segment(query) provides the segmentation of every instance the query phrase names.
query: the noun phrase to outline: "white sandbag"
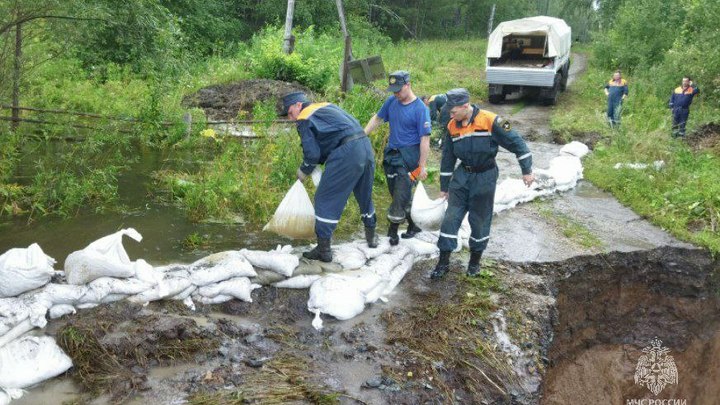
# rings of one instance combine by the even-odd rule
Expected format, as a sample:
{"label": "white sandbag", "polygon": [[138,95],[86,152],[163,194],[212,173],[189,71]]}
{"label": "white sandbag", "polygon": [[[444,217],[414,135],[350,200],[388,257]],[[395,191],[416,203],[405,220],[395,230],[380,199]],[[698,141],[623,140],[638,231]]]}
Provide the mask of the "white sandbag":
{"label": "white sandbag", "polygon": [[14,248],[9,250],[0,256],[0,298],[16,296],[24,292],[38,288],[48,283],[54,273],[53,266],[56,262],[54,259],[46,255],[37,243],[33,243],[27,248]]}
{"label": "white sandbag", "polygon": [[[41,328],[45,326],[47,322],[45,316],[50,305],[44,300],[38,300],[33,297],[25,297],[23,298],[10,298],[0,299],[0,325],[5,325],[2,329],[6,330],[6,335],[8,329],[12,329],[19,324],[25,321],[31,326],[28,330],[37,327]],[[3,339],[6,336],[2,335]]]}
{"label": "white sandbag", "polygon": [[330,274],[313,283],[310,289],[310,297],[308,301],[308,311],[315,313],[318,311],[330,315],[340,320],[345,320],[353,318],[363,311],[365,304],[365,298],[362,292],[357,288],[347,279],[334,274]]}
{"label": "white sandbag", "polygon": [[407,239],[401,239],[400,244],[408,247],[412,253],[418,256],[430,256],[439,254],[439,249],[437,245],[425,242],[416,238],[411,238]]}
{"label": "white sandbag", "polygon": [[[129,297],[129,295],[127,294],[121,294],[111,293],[102,298],[99,304],[104,304],[111,303],[123,300]],[[90,304],[86,304],[84,305],[88,305]]]}
{"label": "white sandbag", "polygon": [[49,317],[52,319],[57,319],[63,316],[71,314],[75,314],[77,312],[74,306],[65,304],[58,304],[50,308],[49,313]]}
{"label": "white sandbag", "polygon": [[205,297],[210,298],[220,295],[230,296],[247,302],[252,302],[251,293],[253,290],[262,287],[258,284],[254,284],[246,277],[239,277],[214,284],[201,287],[197,290],[198,295]]}
{"label": "white sandbag", "polygon": [[140,243],[142,236],[134,229],[128,228],[96,240],[82,250],[73,252],[66,258],[64,269],[68,283],[78,285],[85,284],[93,280],[104,276],[121,278],[132,277],[135,273],[134,263],[129,258],[122,244],[122,236],[126,235]]}
{"label": "white sandbag", "polygon": [[208,305],[224,303],[230,301],[234,299],[234,297],[229,295],[219,295],[212,297],[206,297],[198,294],[193,296],[193,300],[194,299],[203,304]]}
{"label": "white sandbag", "polygon": [[86,293],[77,300],[76,305],[79,308],[87,308],[86,304],[97,304],[101,302],[107,295],[111,294],[111,283],[107,280],[101,280],[101,282],[93,283],[88,284]]}
{"label": "white sandbag", "polygon": [[412,267],[414,263],[414,258],[412,255],[408,255],[403,258],[400,264],[393,269],[391,273],[391,278],[382,294],[383,297],[387,297],[396,287]]}
{"label": "white sandbag", "polygon": [[145,304],[145,303],[162,299],[174,296],[184,291],[193,284],[190,279],[182,278],[165,278],[163,282],[140,293],[129,297],[128,300],[132,302]]}
{"label": "white sandbag", "polygon": [[559,154],[562,155],[568,155],[580,158],[584,157],[589,151],[588,146],[583,143],[577,141],[573,141],[567,144],[566,144],[560,149]]}
{"label": "white sandbag", "polygon": [[121,279],[106,277],[101,277],[87,284],[88,288],[92,288],[94,287],[101,290],[107,290],[109,294],[115,294],[136,295],[153,287],[153,285],[135,278]]}
{"label": "white sandbag", "polygon": [[190,296],[198,287],[193,284],[190,285],[190,286],[178,294],[171,297],[172,300],[180,300],[184,301],[190,297]]}
{"label": "white sandbag", "polygon": [[[7,332],[0,337],[0,349],[7,345],[15,341],[21,336],[34,329],[35,327],[29,318],[27,318],[16,325]],[[0,356],[0,367],[2,367],[2,360]]]}
{"label": "white sandbag", "polygon": [[170,264],[167,265],[155,267],[156,271],[163,273],[166,277],[185,278],[189,278],[190,274],[189,269],[191,265],[183,264]]}
{"label": "white sandbag", "polygon": [[0,388],[22,389],[36,384],[61,374],[73,366],[71,359],[58,347],[53,338],[45,336],[41,337],[26,336],[11,343],[0,349]]}
{"label": "white sandbag", "polygon": [[49,283],[40,290],[39,295],[43,295],[52,305],[59,305],[63,304],[70,305],[77,303],[80,298],[87,292],[88,287],[75,285]]}
{"label": "white sandbag", "polygon": [[290,238],[309,239],[314,237],[314,233],[315,215],[312,203],[302,182],[297,180],[285,196],[274,213],[273,217],[263,229],[264,230],[271,231]]}
{"label": "white sandbag", "polygon": [[182,300],[184,305],[190,309],[190,310],[195,311],[196,309],[193,299],[189,296]]}
{"label": "white sandbag", "polygon": [[257,276],[250,278],[251,282],[261,285],[270,285],[274,283],[279,282],[287,278],[282,275],[272,271],[260,269],[257,272]]}
{"label": "white sandbag", "polygon": [[309,287],[316,281],[323,277],[320,275],[298,275],[300,276],[295,276],[286,280],[275,283],[273,285],[278,288],[304,289]]}
{"label": "white sandbag", "polygon": [[348,243],[332,247],[333,255],[333,262],[340,264],[344,270],[348,270],[359,269],[366,263],[367,259],[362,251],[360,251],[353,243]]}
{"label": "white sandbag", "polygon": [[236,277],[254,277],[258,275],[250,263],[242,252],[238,251],[227,251],[213,254],[212,254],[193,263],[189,268],[190,274],[190,281],[197,286],[203,286]]}
{"label": "white sandbag", "polygon": [[388,278],[393,268],[400,264],[403,258],[396,254],[384,254],[374,259],[366,264],[363,268],[363,270],[370,271],[384,278]]}
{"label": "white sandbag", "polygon": [[291,277],[295,269],[299,264],[299,258],[293,254],[289,253],[288,249],[283,250],[283,248],[279,247],[277,249],[269,252],[243,249],[239,252],[255,267],[272,271],[287,277]]}
{"label": "white sandbag", "polygon": [[162,282],[165,276],[164,273],[155,269],[149,264],[145,260],[139,259],[135,262],[135,278],[151,285],[156,285]]}
{"label": "white sandbag", "polygon": [[[77,307],[79,309],[83,309],[81,310],[87,309],[91,309],[96,307],[100,305],[100,303],[88,302],[89,303],[78,304]],[[110,295],[107,296],[102,298],[102,300],[103,300]]]}
{"label": "white sandbag", "polygon": [[415,235],[415,239],[417,239],[424,242],[433,244],[437,244],[439,237],[439,231],[432,231],[428,232],[424,231]]}
{"label": "white sandbag", "polygon": [[392,247],[389,242],[389,238],[385,237],[378,237],[378,246],[375,248],[371,248],[368,246],[366,241],[355,241],[354,244],[357,249],[361,251],[368,260],[373,259],[387,253]]}
{"label": "white sandbag", "polygon": [[573,156],[557,156],[550,161],[550,165],[547,171],[553,178],[556,183],[556,189],[559,191],[565,191],[574,187],[579,179],[583,179],[583,168],[580,159]]}
{"label": "white sandbag", "polygon": [[0,405],[9,405],[12,400],[20,399],[23,396],[24,392],[22,389],[18,389],[2,388],[0,386]]}
{"label": "white sandbag", "polygon": [[515,207],[517,204],[530,201],[534,199],[538,196],[538,192],[531,187],[527,187],[521,179],[506,179],[496,187],[495,197],[493,211],[496,213]]}
{"label": "white sandbag", "polygon": [[421,181],[419,182],[414,193],[411,209],[411,216],[415,224],[424,231],[433,230],[439,230],[444,217],[445,212],[447,208],[447,200],[443,198],[438,198],[434,200],[430,199]]}

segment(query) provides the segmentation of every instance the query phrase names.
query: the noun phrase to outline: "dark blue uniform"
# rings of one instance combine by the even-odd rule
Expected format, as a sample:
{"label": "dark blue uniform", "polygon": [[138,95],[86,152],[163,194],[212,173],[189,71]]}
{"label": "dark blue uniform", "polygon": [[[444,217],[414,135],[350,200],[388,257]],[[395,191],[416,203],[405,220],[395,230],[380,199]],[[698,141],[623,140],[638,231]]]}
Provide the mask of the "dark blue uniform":
{"label": "dark blue uniform", "polygon": [[[532,173],[532,156],[525,142],[510,126],[507,122],[499,122],[499,118],[496,114],[482,110],[473,104],[473,114],[468,125],[464,127],[454,119],[448,125],[448,133],[443,141],[443,150],[441,164],[441,191],[449,193],[448,208],[442,223],[438,243],[440,251],[450,252],[456,248],[458,240],[458,231],[465,216],[469,211],[469,222],[471,226],[470,251],[481,252],[486,248],[489,238],[498,170],[495,161],[499,145],[516,154],[523,175]],[[462,162],[455,168],[458,158]]]}
{"label": "dark blue uniform", "polygon": [[360,208],[364,225],[375,229],[376,217],[372,197],[375,164],[373,150],[368,138],[357,120],[339,107],[328,103],[303,104],[303,108],[297,119],[297,128],[301,138],[304,159],[300,169],[307,175],[311,174],[317,164],[325,164],[325,170],[315,194],[316,234],[319,239],[330,239],[338,223],[351,192],[354,194]]}
{"label": "dark blue uniform", "polygon": [[625,79],[621,79],[619,83],[614,80],[610,80],[606,85],[605,88],[608,92],[607,109],[607,117],[611,126],[615,126],[620,124],[623,96],[628,96],[628,86]]}
{"label": "dark blue uniform", "polygon": [[432,122],[437,123],[443,128],[446,126],[450,119],[448,109],[442,110],[447,101],[447,96],[444,94],[438,94],[429,97],[428,102],[428,106],[430,113],[430,118]]}
{"label": "dark blue uniform", "polygon": [[689,108],[695,95],[699,94],[699,89],[694,86],[690,86],[686,89],[684,91],[682,87],[677,87],[673,92],[669,101],[669,106],[672,110],[673,118],[672,133],[673,137],[685,137],[685,132],[686,124],[689,117]]}

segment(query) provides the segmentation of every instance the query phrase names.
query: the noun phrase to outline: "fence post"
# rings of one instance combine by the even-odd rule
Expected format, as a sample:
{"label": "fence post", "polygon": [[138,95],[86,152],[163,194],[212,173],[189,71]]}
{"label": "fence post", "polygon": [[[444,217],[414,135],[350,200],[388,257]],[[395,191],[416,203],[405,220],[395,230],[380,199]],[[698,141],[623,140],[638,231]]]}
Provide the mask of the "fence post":
{"label": "fence post", "polygon": [[183,121],[186,125],[186,135],[188,138],[191,134],[192,128],[192,116],[190,112],[185,112],[183,116]]}
{"label": "fence post", "polygon": [[20,91],[21,69],[22,47],[22,30],[21,25],[19,22],[16,26],[15,51],[14,58],[13,81],[12,101],[11,124],[11,131],[14,132],[16,131],[20,121],[19,115],[20,115],[19,105]]}

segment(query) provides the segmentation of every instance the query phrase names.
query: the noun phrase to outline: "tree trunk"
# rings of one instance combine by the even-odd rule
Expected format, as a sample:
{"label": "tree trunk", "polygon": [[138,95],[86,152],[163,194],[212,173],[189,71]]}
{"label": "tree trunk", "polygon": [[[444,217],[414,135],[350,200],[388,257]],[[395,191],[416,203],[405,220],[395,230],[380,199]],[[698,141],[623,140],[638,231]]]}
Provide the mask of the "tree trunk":
{"label": "tree trunk", "polygon": [[292,38],[293,15],[294,13],[295,0],[288,0],[287,12],[286,14],[285,29],[283,45],[283,52],[287,54],[292,53],[294,46],[294,42]]}
{"label": "tree trunk", "polygon": [[343,60],[341,67],[341,92],[347,92],[352,88],[353,84],[352,80],[349,76],[348,62],[353,59],[351,43],[351,39],[347,27],[342,0],[336,0],[336,3],[342,30],[344,37],[344,44],[345,44]]}
{"label": "tree trunk", "polygon": [[11,129],[14,133],[19,125],[19,114],[20,110],[18,109],[19,105],[20,91],[21,69],[22,47],[22,24],[18,23],[16,26],[15,51],[13,75],[12,109],[11,120],[12,118]]}

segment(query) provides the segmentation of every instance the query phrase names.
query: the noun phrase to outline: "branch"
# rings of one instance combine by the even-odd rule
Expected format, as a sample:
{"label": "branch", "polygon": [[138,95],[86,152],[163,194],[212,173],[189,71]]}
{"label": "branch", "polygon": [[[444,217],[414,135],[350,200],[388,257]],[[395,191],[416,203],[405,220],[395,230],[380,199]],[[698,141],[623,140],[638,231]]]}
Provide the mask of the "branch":
{"label": "branch", "polygon": [[21,24],[37,19],[61,19],[66,20],[89,21],[108,21],[103,19],[97,18],[88,18],[67,16],[47,15],[32,15],[30,16],[25,16],[18,19],[5,24],[5,25],[0,27],[0,35],[5,33],[12,29],[15,25]]}
{"label": "branch", "polygon": [[389,8],[374,4],[371,4],[368,6],[373,7],[385,12],[398,21],[407,31],[413,38],[413,39],[417,39],[416,33],[413,32],[404,22],[402,17],[401,17],[396,13],[390,9]]}

